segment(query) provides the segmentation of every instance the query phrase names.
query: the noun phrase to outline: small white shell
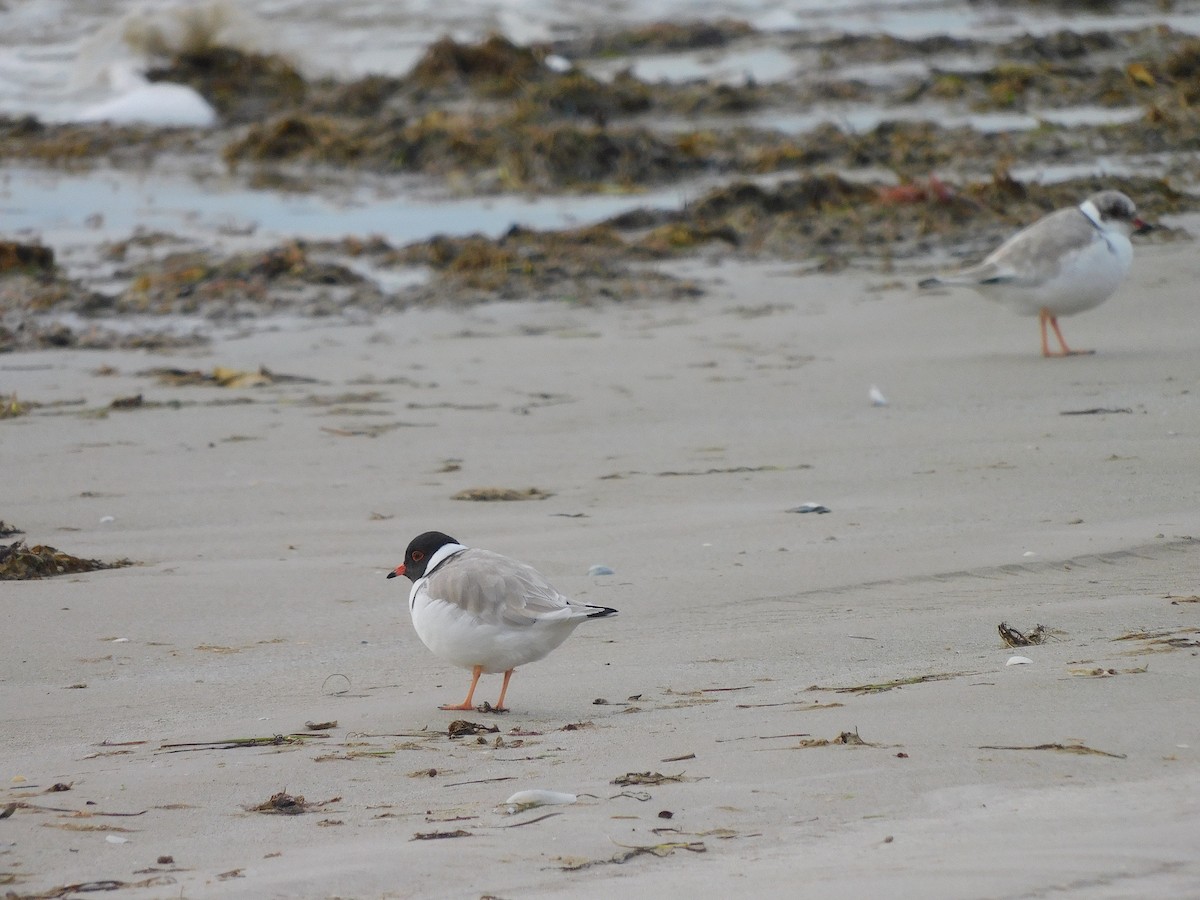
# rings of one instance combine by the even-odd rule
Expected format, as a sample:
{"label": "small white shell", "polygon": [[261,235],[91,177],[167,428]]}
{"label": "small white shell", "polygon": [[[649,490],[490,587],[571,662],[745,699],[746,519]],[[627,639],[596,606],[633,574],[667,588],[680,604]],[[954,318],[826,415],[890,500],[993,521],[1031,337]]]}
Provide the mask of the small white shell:
{"label": "small white shell", "polygon": [[550,805],[567,805],[575,803],[577,799],[576,794],[546,790],[535,789],[519,791],[508,798],[502,806],[507,814],[511,815],[541,806]]}
{"label": "small white shell", "polygon": [[130,843],[129,839],[122,837],[114,835],[106,835],[106,842],[114,844],[119,844]]}
{"label": "small white shell", "polygon": [[869,389],[869,398],[872,406],[880,407],[884,407],[888,406],[888,400],[877,386],[872,384]]}
{"label": "small white shell", "polygon": [[1032,664],[1033,660],[1027,657],[1021,656],[1013,656],[1008,659],[1005,666],[1024,665]]}

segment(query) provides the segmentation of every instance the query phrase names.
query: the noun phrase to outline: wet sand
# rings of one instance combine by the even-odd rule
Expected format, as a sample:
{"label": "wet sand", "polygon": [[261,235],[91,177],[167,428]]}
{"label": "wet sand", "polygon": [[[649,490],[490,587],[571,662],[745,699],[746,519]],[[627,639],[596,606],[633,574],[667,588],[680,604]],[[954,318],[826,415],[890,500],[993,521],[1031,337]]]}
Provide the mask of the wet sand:
{"label": "wet sand", "polygon": [[[1070,344],[1098,349],[1095,357],[1041,360],[1036,325],[967,294],[917,295],[914,272],[797,277],[790,266],[686,263],[680,271],[711,286],[698,302],[578,308],[534,303],[406,312],[354,326],[313,323],[225,338],[165,357],[131,352],[41,351],[0,358],[4,390],[47,406],[0,424],[6,521],[75,556],[139,560],[138,567],[5,586],[1,686],[4,804],[19,804],[0,824],[0,883],[20,896],[109,879],[146,886],[131,897],[271,897],[656,896],[1129,897],[1186,895],[1200,880],[1193,839],[1200,821],[1200,703],[1194,687],[1199,619],[1195,290],[1200,264],[1187,245],[1139,248],[1130,282],[1102,308],[1062,324]],[[430,528],[530,561],[578,599],[619,608],[618,618],[585,624],[558,652],[514,676],[507,715],[441,713],[436,705],[460,700],[469,679],[421,647],[405,611],[406,585],[383,579],[413,535]],[[172,387],[137,373],[161,366],[266,368],[320,380],[255,388]],[[577,804],[507,815],[495,808],[524,788],[575,792]],[[452,499],[471,487],[541,488],[549,499],[488,503]],[[1050,643],[1010,651],[997,636],[998,623],[1051,630]],[[303,743],[223,749],[225,739],[295,734],[337,720]],[[314,806],[296,817],[247,811],[283,790]],[[482,738],[446,736],[457,717],[500,728]],[[615,785],[627,772],[682,777],[659,785]],[[142,408],[84,415],[141,392]],[[867,744],[805,746],[849,732]],[[829,506],[829,515],[787,513],[808,500]],[[495,701],[499,679],[488,678],[476,697]],[[870,406],[872,383],[891,405]],[[597,562],[616,574],[587,577]]]}

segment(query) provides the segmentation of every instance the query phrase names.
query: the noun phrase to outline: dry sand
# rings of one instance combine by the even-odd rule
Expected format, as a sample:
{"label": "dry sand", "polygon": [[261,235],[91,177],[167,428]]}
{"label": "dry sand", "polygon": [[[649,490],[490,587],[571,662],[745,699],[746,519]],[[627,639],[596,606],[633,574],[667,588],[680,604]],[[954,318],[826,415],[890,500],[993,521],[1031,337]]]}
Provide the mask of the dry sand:
{"label": "dry sand", "polygon": [[[1200,692],[1197,687],[1200,568],[1200,359],[1194,246],[1140,248],[1130,283],[1103,308],[1063,323],[1067,339],[1097,356],[1041,360],[1036,325],[967,294],[916,295],[911,275],[798,276],[785,266],[691,265],[712,292],[696,304],[580,308],[529,304],[408,313],[362,325],[312,324],[217,341],[205,351],[165,357],[115,352],[39,352],[0,359],[0,388],[41,403],[82,398],[94,410],[125,394],[181,404],[89,417],[68,406],[0,422],[5,520],[76,556],[138,559],[139,567],[4,586],[0,682],[4,803],[21,803],[0,825],[0,884],[22,896],[112,878],[135,897],[789,896],[963,898],[1200,896]],[[501,730],[483,740],[445,736],[469,677],[432,657],[414,636],[406,609],[407,583],[383,579],[413,535],[430,527],[531,562],[580,600],[619,607],[618,618],[587,623],[553,656],[516,673],[507,715],[466,715]],[[165,386],[137,373],[154,365],[259,367],[321,379],[319,384],[234,389]],[[338,725],[299,745],[171,751],[162,745],[292,733],[331,719]],[[496,809],[514,791],[539,788],[578,793],[576,805],[506,815]],[[451,499],[458,490],[485,486],[548,490],[549,500],[482,503]],[[1012,652],[997,637],[998,623],[1053,629],[1052,642]],[[323,805],[296,817],[246,811],[282,790]],[[684,776],[680,782],[622,788],[612,781],[634,771]],[[870,746],[803,746],[853,730]],[[837,692],[839,688],[929,677],[882,692]],[[787,513],[805,500],[827,504],[829,515]],[[873,382],[891,399],[886,409],[867,403]],[[414,834],[460,831],[465,837],[414,841]],[[500,679],[490,677],[477,697],[494,701]],[[1094,407],[1126,412],[1067,416]],[[587,577],[596,562],[616,575]]]}

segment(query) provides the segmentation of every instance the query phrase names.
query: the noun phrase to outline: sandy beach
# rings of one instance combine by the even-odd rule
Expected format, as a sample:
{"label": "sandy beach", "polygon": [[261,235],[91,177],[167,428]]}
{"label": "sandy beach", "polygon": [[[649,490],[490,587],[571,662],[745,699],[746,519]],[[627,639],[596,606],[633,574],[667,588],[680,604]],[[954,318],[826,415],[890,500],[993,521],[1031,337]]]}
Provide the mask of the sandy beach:
{"label": "sandy beach", "polygon": [[[75,896],[108,880],[132,897],[269,897],[830,896],[957,898],[1194,896],[1200,884],[1200,699],[1195,688],[1200,632],[1196,253],[1179,245],[1140,247],[1130,281],[1102,308],[1062,324],[1069,340],[1097,355],[1050,361],[1038,356],[1037,325],[965,293],[917,294],[913,271],[801,276],[789,265],[689,262],[677,270],[709,288],[699,301],[586,307],[525,303],[405,312],[354,325],[311,322],[232,335],[174,354],[71,350],[8,354],[0,362],[4,390],[41,407],[0,424],[6,520],[37,542],[86,558],[135,560],[131,568],[5,585],[0,687],[4,740],[0,883],[17,896]],[[532,563],[579,600],[619,608],[619,617],[588,623],[547,660],[517,671],[505,715],[438,711],[464,694],[469,675],[436,659],[415,638],[406,608],[407,580],[385,581],[412,536],[432,528]],[[237,388],[161,384],[147,369],[266,369],[316,381]],[[577,803],[507,814],[503,801],[529,788],[576,793]],[[508,503],[453,499],[467,488],[538,489],[549,497]],[[1048,631],[1047,643],[1012,650],[999,639],[998,624]],[[251,810],[281,791],[306,800],[299,816]],[[446,731],[460,717],[499,731],[453,738]],[[276,745],[231,744],[232,740],[312,734]],[[495,701],[500,679],[487,677],[476,698]],[[805,501],[827,505],[830,514],[788,513]],[[114,399],[140,394],[140,408],[107,409]],[[872,383],[890,405],[869,404]]]}

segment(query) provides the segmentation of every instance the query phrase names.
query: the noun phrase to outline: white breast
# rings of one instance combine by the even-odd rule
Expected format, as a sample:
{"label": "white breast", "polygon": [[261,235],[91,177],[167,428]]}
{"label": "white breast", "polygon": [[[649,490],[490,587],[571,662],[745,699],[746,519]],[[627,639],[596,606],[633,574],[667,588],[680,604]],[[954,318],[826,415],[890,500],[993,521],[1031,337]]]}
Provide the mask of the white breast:
{"label": "white breast", "polygon": [[1132,244],[1124,234],[1113,232],[1102,233],[1097,230],[1093,242],[1064,258],[1054,272],[1040,282],[1032,283],[1018,281],[978,285],[977,289],[990,299],[1000,302],[1019,314],[1035,316],[1045,307],[1054,316],[1067,316],[1090,309],[1102,303],[1116,291],[1128,273],[1132,260]]}

